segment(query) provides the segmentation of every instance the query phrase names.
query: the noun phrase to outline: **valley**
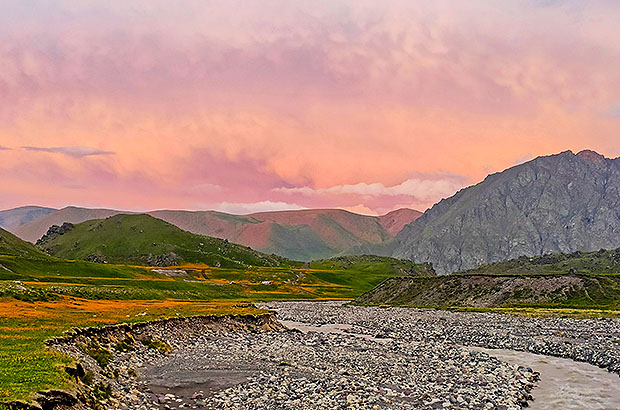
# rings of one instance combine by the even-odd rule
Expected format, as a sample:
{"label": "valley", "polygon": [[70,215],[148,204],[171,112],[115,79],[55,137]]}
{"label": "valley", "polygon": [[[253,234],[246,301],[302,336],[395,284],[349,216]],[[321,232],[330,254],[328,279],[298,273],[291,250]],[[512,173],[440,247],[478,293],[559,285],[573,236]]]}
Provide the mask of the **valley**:
{"label": "valley", "polygon": [[[121,212],[111,209],[22,207],[0,212],[0,222],[16,234],[0,228],[0,401],[0,409],[56,410],[217,408],[222,409],[321,409],[325,408],[430,409],[437,408],[518,409],[553,399],[536,394],[544,391],[549,375],[517,363],[541,363],[522,352],[589,364],[574,386],[587,385],[587,373],[608,387],[620,372],[620,237],[617,224],[617,162],[586,152],[540,157],[497,174],[442,201],[423,213],[403,208],[378,217],[331,209],[280,211],[235,215],[212,211],[181,211]],[[600,391],[601,408],[615,408],[617,396]],[[579,193],[594,180],[587,204],[577,204]],[[579,173],[574,183],[565,183],[571,171]],[[533,234],[532,226],[546,233]]]}
{"label": "valley", "polygon": [[[44,342],[76,327],[101,326],[119,323],[146,322],[166,318],[238,314],[257,314],[263,312],[254,307],[253,303],[269,300],[292,300],[352,299],[387,278],[399,274],[427,274],[428,267],[385,257],[354,257],[303,263],[258,253],[245,247],[187,233],[151,217],[132,216],[130,225],[116,224],[124,217],[118,216],[106,221],[123,234],[113,236],[122,242],[90,242],[94,245],[108,243],[105,256],[113,260],[143,264],[96,263],[78,259],[67,260],[53,256],[5,231],[0,230],[0,340],[0,401],[31,400],[34,392],[52,388],[76,388],[64,368],[75,360],[48,350]],[[178,254],[193,261],[173,266],[146,266],[141,258],[136,259],[134,249],[121,246],[130,234],[140,235],[140,229],[130,229],[142,220],[143,235],[152,234],[153,225],[165,228],[158,238],[160,246],[170,244],[187,250],[194,246],[198,251]],[[101,221],[84,224],[83,231],[92,234],[90,227],[98,227]],[[215,256],[206,249],[212,242],[221,247]],[[205,264],[217,256],[220,267]],[[142,242],[151,249],[153,236]],[[89,259],[91,248],[78,256]],[[106,237],[104,226],[95,232]],[[67,250],[75,251],[73,238]],[[133,246],[140,246],[140,241],[133,241]],[[79,225],[74,234],[82,229]]]}

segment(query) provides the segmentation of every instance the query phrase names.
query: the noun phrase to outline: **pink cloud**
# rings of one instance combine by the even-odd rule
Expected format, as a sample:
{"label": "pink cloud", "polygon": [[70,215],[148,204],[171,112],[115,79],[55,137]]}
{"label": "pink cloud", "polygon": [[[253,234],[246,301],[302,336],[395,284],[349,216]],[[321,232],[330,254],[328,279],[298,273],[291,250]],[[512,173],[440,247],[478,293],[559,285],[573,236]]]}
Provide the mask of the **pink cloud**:
{"label": "pink cloud", "polygon": [[0,18],[0,142],[7,147],[40,147],[33,151],[0,149],[1,207],[36,201],[57,206],[72,203],[125,208],[216,207],[220,204],[263,204],[258,206],[338,207],[383,213],[404,203],[422,209],[459,188],[512,165],[518,159],[566,150],[594,149],[610,156],[618,154],[617,140],[620,124],[611,112],[618,101],[620,41],[616,34],[620,5],[607,1],[571,2],[504,1],[491,7],[484,0],[414,3],[404,0],[295,2],[240,0],[218,3],[184,0],[173,6],[162,0],[136,0],[120,3],[103,2],[45,1],[31,5],[9,0]]}

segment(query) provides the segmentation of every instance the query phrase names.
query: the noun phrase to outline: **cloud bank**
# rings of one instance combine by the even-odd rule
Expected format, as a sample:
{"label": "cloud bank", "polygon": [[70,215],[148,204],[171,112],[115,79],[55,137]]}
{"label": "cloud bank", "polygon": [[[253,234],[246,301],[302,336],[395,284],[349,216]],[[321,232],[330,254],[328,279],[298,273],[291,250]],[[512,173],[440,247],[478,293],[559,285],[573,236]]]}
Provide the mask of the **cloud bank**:
{"label": "cloud bank", "polygon": [[30,2],[7,0],[0,18],[0,144],[24,149],[0,150],[0,208],[35,202],[59,207],[69,203],[130,209],[216,207],[222,204],[252,204],[257,209],[282,203],[303,207],[354,207],[379,214],[405,204],[422,210],[462,187],[531,156],[591,148],[609,156],[617,156],[620,124],[615,114],[620,86],[620,39],[617,35],[620,4],[606,0],[568,1],[507,0],[490,5],[485,0],[417,2],[402,0],[320,0],[312,2],[233,0],[224,2],[198,1],[130,0],[125,2],[40,0]]}

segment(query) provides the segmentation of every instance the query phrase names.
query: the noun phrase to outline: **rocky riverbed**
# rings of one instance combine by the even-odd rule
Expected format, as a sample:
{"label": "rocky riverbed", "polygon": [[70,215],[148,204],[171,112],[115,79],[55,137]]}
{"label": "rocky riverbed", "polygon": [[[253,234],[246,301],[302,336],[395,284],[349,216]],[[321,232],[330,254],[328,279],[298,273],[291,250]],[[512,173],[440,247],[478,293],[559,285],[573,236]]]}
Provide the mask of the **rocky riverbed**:
{"label": "rocky riverbed", "polygon": [[422,340],[430,342],[443,342],[496,349],[508,349],[566,358],[592,364],[620,375],[620,319],[615,318],[597,319],[578,319],[554,317],[546,318],[530,318],[514,315],[474,312],[453,312],[428,309],[346,306],[339,302],[285,302],[266,304],[261,307],[277,310],[279,319],[323,325],[337,323],[355,326],[356,332],[373,335],[378,334],[403,340]]}
{"label": "rocky riverbed", "polygon": [[[304,331],[285,329],[270,316],[258,320],[242,318],[202,322],[198,319],[149,325],[136,329],[119,328],[104,335],[80,335],[61,341],[55,348],[79,358],[87,372],[94,374],[90,389],[96,393],[103,409],[141,409],[145,410],[195,408],[219,409],[409,409],[458,408],[485,409],[517,409],[527,406],[539,375],[531,369],[503,362],[483,352],[472,351],[462,345],[522,350],[567,357],[605,366],[618,373],[620,358],[620,320],[533,319],[486,313],[462,313],[431,310],[342,306],[340,302],[283,302],[263,305],[277,311],[278,319],[307,323]],[[110,361],[104,369],[84,350],[94,344],[111,353]],[[124,349],[122,344],[135,339],[130,348]],[[162,341],[158,347],[145,341]]]}

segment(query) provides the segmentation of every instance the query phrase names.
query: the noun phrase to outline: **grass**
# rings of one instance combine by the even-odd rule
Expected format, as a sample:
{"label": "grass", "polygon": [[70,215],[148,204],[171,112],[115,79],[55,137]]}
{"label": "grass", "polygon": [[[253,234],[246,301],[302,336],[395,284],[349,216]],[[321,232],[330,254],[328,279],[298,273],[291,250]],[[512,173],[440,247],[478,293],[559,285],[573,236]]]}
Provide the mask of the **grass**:
{"label": "grass", "polygon": [[[168,276],[154,272],[152,267],[100,264],[81,261],[67,261],[33,253],[33,257],[0,254],[0,302],[0,401],[27,400],[34,391],[52,388],[71,388],[71,382],[63,367],[71,363],[71,359],[54,353],[45,347],[44,340],[59,336],[75,327],[101,326],[126,322],[146,321],[166,318],[218,314],[257,314],[262,312],[252,306],[252,302],[278,300],[352,299],[394,274],[394,270],[381,268],[314,269],[283,267],[219,268],[201,264],[188,264],[165,269],[181,269],[187,273],[182,276]],[[97,346],[90,346],[88,352],[105,368],[110,353]],[[132,349],[132,341],[125,341],[114,347],[119,351]],[[167,349],[163,342],[153,340],[152,347],[162,351]],[[105,395],[105,385],[100,389]]]}
{"label": "grass", "polygon": [[148,347],[156,350],[163,354],[167,354],[171,352],[172,348],[166,343],[162,341],[155,339],[146,339],[141,341],[141,343]]}
{"label": "grass", "polygon": [[575,252],[568,254],[549,254],[533,257],[528,257],[524,256],[514,259],[481,266],[467,271],[465,273],[492,274],[546,274],[550,275],[555,274],[612,274],[620,272],[620,248],[609,250],[602,249],[598,251],[588,252]]}
{"label": "grass", "polygon": [[[65,331],[78,327],[102,326],[124,322],[131,323],[181,316],[237,314],[258,314],[259,310],[242,302],[226,300],[198,301],[163,300],[159,301],[143,300],[118,301],[112,300],[88,300],[71,297],[64,297],[56,301],[25,302],[11,298],[0,298],[0,401],[29,399],[31,392],[51,388],[70,388],[71,384],[69,377],[63,370],[64,366],[71,363],[71,359],[55,353],[45,347],[44,341],[53,337],[61,336]],[[89,346],[89,352],[101,365],[105,365],[107,354],[96,346]]]}

